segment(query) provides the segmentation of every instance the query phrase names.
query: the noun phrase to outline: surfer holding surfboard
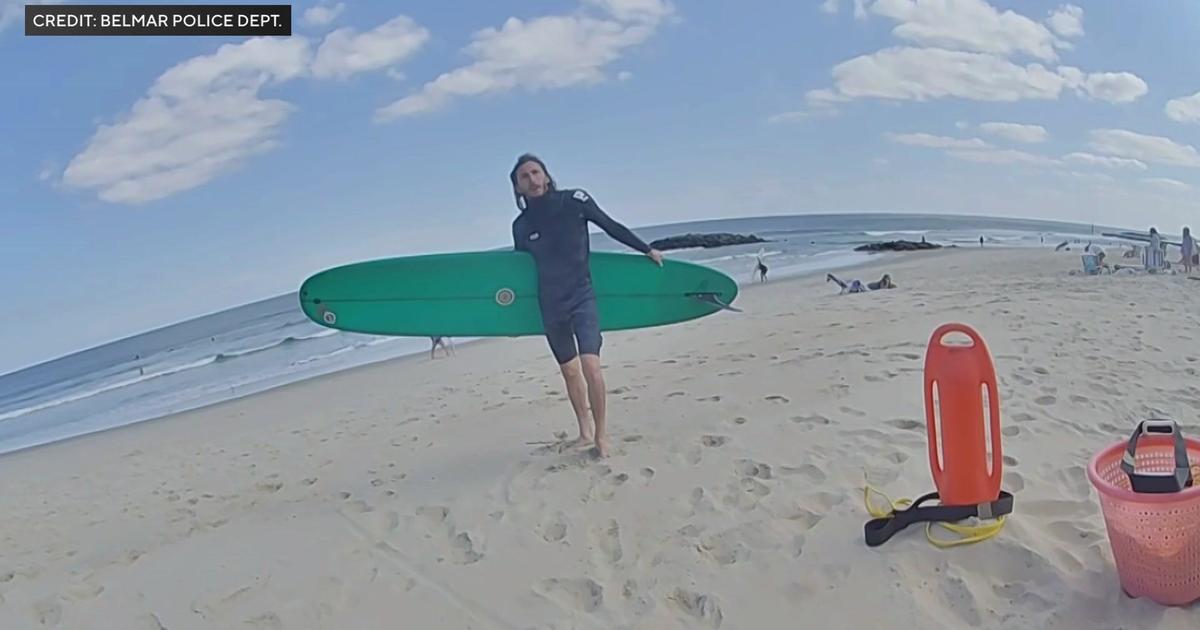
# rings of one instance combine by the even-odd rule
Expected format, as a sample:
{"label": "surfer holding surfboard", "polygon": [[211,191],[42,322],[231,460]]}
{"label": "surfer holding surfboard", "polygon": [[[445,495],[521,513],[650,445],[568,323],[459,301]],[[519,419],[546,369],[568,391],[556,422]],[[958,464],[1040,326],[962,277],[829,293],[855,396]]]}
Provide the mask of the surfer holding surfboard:
{"label": "surfer holding surfboard", "polygon": [[606,419],[606,390],[599,357],[602,341],[596,298],[589,267],[590,243],[588,233],[588,222],[596,224],[615,240],[646,255],[659,265],[663,265],[661,252],[652,248],[625,226],[608,216],[585,191],[578,189],[559,190],[542,161],[531,153],[520,156],[510,174],[516,205],[521,212],[512,223],[513,249],[531,254],[537,270],[539,305],[549,346],[560,368],[579,427],[578,446],[594,443],[599,456],[607,457],[609,447]]}

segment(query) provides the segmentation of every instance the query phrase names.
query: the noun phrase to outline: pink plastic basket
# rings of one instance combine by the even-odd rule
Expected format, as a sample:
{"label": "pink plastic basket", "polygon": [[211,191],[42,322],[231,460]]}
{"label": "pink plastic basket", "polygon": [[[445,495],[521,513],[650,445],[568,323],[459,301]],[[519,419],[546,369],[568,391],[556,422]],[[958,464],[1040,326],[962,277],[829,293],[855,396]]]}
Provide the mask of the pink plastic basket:
{"label": "pink plastic basket", "polygon": [[[1107,447],[1094,456],[1088,468],[1088,478],[1097,490],[1121,586],[1131,597],[1146,597],[1162,605],[1186,605],[1200,598],[1200,439],[1182,438],[1194,481],[1193,486],[1178,492],[1160,493],[1133,492],[1129,474],[1120,466],[1130,444],[1123,442]],[[1137,442],[1134,460],[1136,473],[1170,473],[1176,469],[1175,437],[1143,434]]]}

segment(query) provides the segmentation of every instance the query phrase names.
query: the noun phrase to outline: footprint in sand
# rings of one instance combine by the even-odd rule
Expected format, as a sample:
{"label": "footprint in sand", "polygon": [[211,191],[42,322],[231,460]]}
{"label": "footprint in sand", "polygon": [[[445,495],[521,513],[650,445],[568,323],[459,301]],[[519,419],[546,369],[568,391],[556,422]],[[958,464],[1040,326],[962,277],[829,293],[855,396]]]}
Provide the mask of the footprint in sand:
{"label": "footprint in sand", "polygon": [[36,623],[42,626],[56,627],[61,623],[62,615],[62,606],[52,597],[38,601],[33,606],[33,616]]}
{"label": "footprint in sand", "polygon": [[1050,374],[1049,370],[1045,368],[1041,367],[1036,367],[1032,370],[1037,374],[1045,376]]}
{"label": "footprint in sand", "polygon": [[1003,475],[1003,482],[1006,490],[1010,492],[1019,492],[1025,489],[1025,479],[1019,472],[1008,472]]}
{"label": "footprint in sand", "polygon": [[1017,459],[1007,455],[1004,455],[1002,458],[1003,464],[1006,466],[1017,466],[1019,462]]}
{"label": "footprint in sand", "polygon": [[671,398],[681,396],[685,396],[687,392],[679,391],[673,391],[666,396],[666,398],[670,399]]}
{"label": "footprint in sand", "polygon": [[903,419],[895,419],[887,421],[886,423],[897,428],[908,431],[920,431],[925,429],[925,423],[915,420],[901,418]]}
{"label": "footprint in sand", "polygon": [[606,524],[592,528],[589,536],[592,548],[598,550],[596,554],[603,564],[614,568],[624,556],[620,539],[620,528],[618,522],[614,519],[610,519]]}
{"label": "footprint in sand", "polygon": [[772,471],[770,466],[766,464],[757,462],[747,459],[740,459],[735,462],[735,469],[738,474],[748,477],[763,479],[772,479]]}
{"label": "footprint in sand", "polygon": [[919,359],[922,357],[920,355],[912,353],[891,353],[887,355],[889,360],[905,360],[914,361]]}
{"label": "footprint in sand", "polygon": [[1015,381],[1021,385],[1026,387],[1034,385],[1034,381],[1026,377],[1019,374],[1014,374],[1012,377]]}
{"label": "footprint in sand", "polygon": [[649,467],[640,469],[640,474],[646,481],[650,481],[656,474],[654,469]]}
{"label": "footprint in sand", "polygon": [[715,395],[711,396],[697,399],[698,401],[703,402],[718,402],[722,399],[720,395]]}
{"label": "footprint in sand", "polygon": [[789,403],[790,399],[784,396],[780,395],[770,395],[765,397],[765,400],[773,402],[784,403]]}
{"label": "footprint in sand", "polygon": [[589,578],[550,578],[539,581],[533,588],[534,593],[554,603],[567,611],[590,613],[596,612],[603,604],[603,589],[601,585]]}
{"label": "footprint in sand", "polygon": [[1020,423],[1029,422],[1036,420],[1035,416],[1031,414],[1023,412],[1017,412],[1012,415],[1013,420]]}
{"label": "footprint in sand", "polygon": [[1054,405],[1057,401],[1056,396],[1052,395],[1046,395],[1038,397],[1034,401],[1035,403],[1043,406]]}
{"label": "footprint in sand", "polygon": [[449,509],[443,506],[422,506],[417,508],[415,512],[417,519],[423,523],[429,530],[440,533],[446,537],[449,552],[453,561],[457,564],[463,565],[476,563],[483,558],[484,554],[475,549],[474,542],[467,532],[457,532],[450,517]]}
{"label": "footprint in sand", "polygon": [[1010,437],[1014,437],[1020,434],[1020,428],[1016,426],[1005,426],[1001,431],[1003,436]]}
{"label": "footprint in sand", "polygon": [[844,406],[839,408],[842,413],[857,417],[866,417],[868,414],[860,410]]}
{"label": "footprint in sand", "polygon": [[737,417],[732,421],[737,425],[743,425],[747,423],[748,422],[747,418],[743,417]]}
{"label": "footprint in sand", "polygon": [[622,437],[622,441],[626,443],[634,443],[639,441],[643,439],[643,436],[639,435],[631,435],[623,438]]}
{"label": "footprint in sand", "polygon": [[557,512],[547,523],[543,525],[541,532],[542,537],[546,542],[555,543],[563,541],[566,538],[568,530],[568,524],[566,516],[563,512]]}
{"label": "footprint in sand", "polygon": [[705,489],[701,487],[695,487],[688,496],[688,504],[691,509],[691,516],[702,513],[711,513],[716,511],[715,506]]}
{"label": "footprint in sand", "polygon": [[655,607],[655,600],[650,594],[641,590],[638,585],[636,580],[629,579],[623,584],[622,595],[628,602],[630,609],[638,616],[643,616],[653,611]]}
{"label": "footprint in sand", "polygon": [[706,536],[700,540],[697,549],[721,566],[728,566],[746,560],[750,557],[750,550],[743,541],[737,540],[735,531],[728,531],[717,534]]}
{"label": "footprint in sand", "polygon": [[696,627],[697,622],[714,629],[719,628],[723,621],[723,615],[718,601],[714,596],[696,593],[687,589],[677,588],[672,594],[668,596],[668,600],[680,611],[695,621],[684,624],[688,627]]}
{"label": "footprint in sand", "polygon": [[729,439],[727,436],[717,435],[704,435],[701,440],[702,445],[706,447],[720,447],[728,443]]}
{"label": "footprint in sand", "polygon": [[828,417],[821,415],[811,415],[809,416],[792,416],[791,420],[798,424],[804,425],[811,429],[816,426],[831,425],[831,421]]}

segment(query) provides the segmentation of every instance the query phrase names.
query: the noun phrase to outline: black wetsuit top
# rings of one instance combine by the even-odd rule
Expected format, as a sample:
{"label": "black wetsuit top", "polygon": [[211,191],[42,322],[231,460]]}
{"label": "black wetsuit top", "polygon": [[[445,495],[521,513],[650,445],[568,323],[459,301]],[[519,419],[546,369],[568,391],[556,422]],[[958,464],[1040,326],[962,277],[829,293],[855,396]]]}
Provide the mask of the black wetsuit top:
{"label": "black wetsuit top", "polygon": [[594,223],[616,240],[642,253],[650,252],[652,248],[625,226],[608,216],[585,191],[577,189],[551,190],[537,198],[526,200],[526,208],[512,223],[514,250],[529,252],[534,259],[538,275],[540,305],[544,316],[549,319],[559,319],[588,299],[594,297],[589,264],[590,243],[588,221]]}

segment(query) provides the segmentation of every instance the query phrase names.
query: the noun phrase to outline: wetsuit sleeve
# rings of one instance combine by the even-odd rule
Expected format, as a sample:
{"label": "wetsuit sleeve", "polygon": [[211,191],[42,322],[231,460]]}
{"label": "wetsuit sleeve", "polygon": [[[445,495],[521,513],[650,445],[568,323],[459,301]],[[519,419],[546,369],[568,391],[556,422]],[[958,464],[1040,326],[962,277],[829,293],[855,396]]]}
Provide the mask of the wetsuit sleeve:
{"label": "wetsuit sleeve", "polygon": [[513,248],[514,251],[521,251],[523,250],[521,242],[518,236],[518,230],[519,220],[514,220],[512,224],[512,228]]}
{"label": "wetsuit sleeve", "polygon": [[573,196],[576,201],[580,201],[583,205],[585,218],[600,227],[611,237],[625,245],[642,253],[648,253],[653,249],[627,227],[608,216],[588,194],[578,190]]}

